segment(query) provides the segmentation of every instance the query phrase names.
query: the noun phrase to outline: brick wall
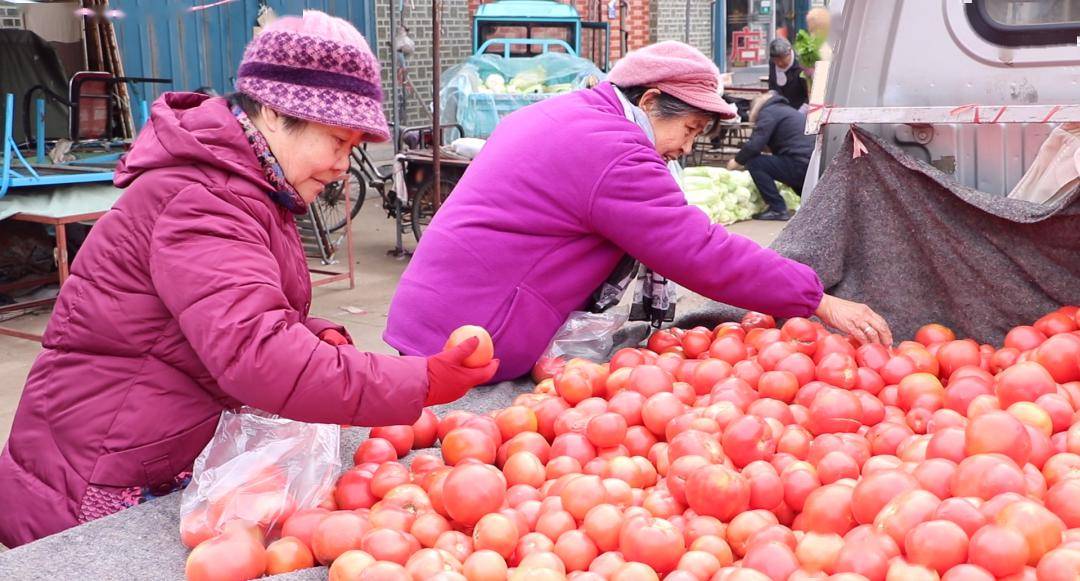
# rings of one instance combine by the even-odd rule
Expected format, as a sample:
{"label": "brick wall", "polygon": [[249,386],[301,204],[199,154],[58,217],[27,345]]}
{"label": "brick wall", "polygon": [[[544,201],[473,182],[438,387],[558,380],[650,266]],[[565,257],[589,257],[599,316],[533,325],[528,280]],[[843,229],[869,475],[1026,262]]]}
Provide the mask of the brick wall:
{"label": "brick wall", "polygon": [[[431,50],[431,0],[406,0],[405,24],[416,45],[416,52],[408,58],[408,79],[416,89],[404,88],[405,103],[403,125],[418,125],[430,122],[431,83],[432,73]],[[662,40],[684,40],[686,0],[631,0],[620,8],[627,34],[627,46],[631,50]],[[441,65],[444,70],[465,60],[471,53],[472,16],[481,0],[443,0]],[[398,0],[376,0],[378,47],[378,55],[383,67],[382,76],[387,117],[391,119],[391,56],[389,6],[398,4]],[[599,20],[610,24],[610,54],[612,63],[619,58],[621,33],[617,10],[616,18],[608,20],[608,0],[573,0],[584,20]],[[690,43],[711,57],[711,0],[689,0],[691,4]],[[583,51],[590,57],[592,32],[586,30],[583,35]]]}
{"label": "brick wall", "polygon": [[[430,114],[428,108],[432,99],[432,59],[431,0],[407,0],[404,22],[417,48],[407,61],[407,77],[416,91],[407,87],[402,89],[405,103],[402,125],[412,126],[430,123]],[[442,0],[442,26],[440,60],[443,71],[465,60],[471,53],[471,15],[467,0]],[[391,81],[390,6],[399,4],[398,0],[376,0],[378,47],[378,54],[382,69],[382,81],[384,89],[384,107],[388,119],[392,119],[391,100]]]}
{"label": "brick wall", "polygon": [[675,40],[686,42],[686,14],[688,1],[690,5],[689,43],[700,50],[706,55],[712,58],[711,33],[712,22],[711,17],[712,4],[710,0],[652,0],[656,16],[656,22],[652,29],[652,41]]}

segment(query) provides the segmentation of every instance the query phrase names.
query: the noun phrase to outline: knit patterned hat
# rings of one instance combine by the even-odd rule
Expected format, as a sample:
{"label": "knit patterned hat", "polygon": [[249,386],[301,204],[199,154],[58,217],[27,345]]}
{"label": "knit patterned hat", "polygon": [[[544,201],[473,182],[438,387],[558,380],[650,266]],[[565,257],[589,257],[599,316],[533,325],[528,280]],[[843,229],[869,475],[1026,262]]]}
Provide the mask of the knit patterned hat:
{"label": "knit patterned hat", "polygon": [[367,42],[351,23],[318,11],[304,11],[302,17],[285,17],[275,20],[248,44],[237,74],[236,89],[271,109],[304,120],[363,131],[368,141],[387,141],[390,137],[388,126],[381,107],[380,67]]}

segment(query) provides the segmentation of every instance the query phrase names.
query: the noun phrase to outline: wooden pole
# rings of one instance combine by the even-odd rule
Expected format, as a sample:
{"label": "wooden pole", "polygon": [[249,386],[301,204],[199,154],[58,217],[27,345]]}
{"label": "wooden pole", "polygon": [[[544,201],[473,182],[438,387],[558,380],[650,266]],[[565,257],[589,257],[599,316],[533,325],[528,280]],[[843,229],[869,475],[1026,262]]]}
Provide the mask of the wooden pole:
{"label": "wooden pole", "polygon": [[[432,89],[432,130],[433,152],[433,190],[436,210],[441,204],[441,131],[440,116],[441,62],[440,54],[441,36],[441,0],[432,0],[432,33],[433,37],[432,48],[433,70]],[[418,203],[420,199],[413,202]]]}

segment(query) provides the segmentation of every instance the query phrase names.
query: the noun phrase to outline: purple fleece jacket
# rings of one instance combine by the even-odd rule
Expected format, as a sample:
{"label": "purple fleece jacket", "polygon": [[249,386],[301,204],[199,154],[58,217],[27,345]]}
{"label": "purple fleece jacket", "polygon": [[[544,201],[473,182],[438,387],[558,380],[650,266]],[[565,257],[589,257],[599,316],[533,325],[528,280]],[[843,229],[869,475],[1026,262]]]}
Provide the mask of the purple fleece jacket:
{"label": "purple fleece jacket", "polygon": [[502,121],[424,233],[392,301],[384,340],[407,355],[439,352],[450,332],[462,324],[478,324],[490,330],[501,365],[495,381],[518,377],[528,372],[570,312],[581,309],[624,254],[630,254],[657,272],[708,298],[781,317],[810,316],[821,301],[822,284],[812,269],[711,223],[702,211],[686,204],[684,195],[643,130],[627,118],[610,83],[547,100],[511,114]]}
{"label": "purple fleece jacket", "polygon": [[300,421],[373,425],[412,423],[419,415],[428,389],[425,359],[364,354],[351,345],[333,347],[315,336],[335,324],[307,316],[311,301],[310,277],[293,216],[267,196],[270,185],[226,101],[189,93],[166,93],[153,104],[151,120],[117,170],[116,185],[127,188],[116,204],[94,227],[80,251],[44,334],[43,347],[30,372],[0,464],[0,542],[10,548],[75,525],[88,514],[101,515],[87,489],[145,487],[159,491],[190,466],[212,436],[222,410],[242,403]]}

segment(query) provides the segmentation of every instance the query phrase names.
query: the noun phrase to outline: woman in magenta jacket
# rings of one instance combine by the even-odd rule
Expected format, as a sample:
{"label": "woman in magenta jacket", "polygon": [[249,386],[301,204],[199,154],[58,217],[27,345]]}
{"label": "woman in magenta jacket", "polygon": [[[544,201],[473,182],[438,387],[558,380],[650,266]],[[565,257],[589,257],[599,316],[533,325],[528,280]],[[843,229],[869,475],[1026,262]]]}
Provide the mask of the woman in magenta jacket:
{"label": "woman in magenta jacket", "polygon": [[196,456],[210,440],[222,410],[245,404],[300,421],[365,425],[409,424],[419,416],[422,406],[452,401],[493,376],[498,362],[477,370],[460,364],[476,347],[475,339],[431,357],[398,357],[359,352],[343,327],[308,316],[311,299],[310,279],[294,216],[348,168],[348,151],[361,141],[386,141],[389,132],[380,106],[379,65],[362,36],[346,21],[309,11],[301,18],[282,18],[271,25],[249,44],[237,75],[238,94],[224,100],[190,93],[167,93],[153,104],[151,120],[117,170],[116,184],[127,189],[111,211],[93,228],[62,290],[44,336],[43,348],[29,375],[0,464],[0,542],[11,548],[181,487]]}
{"label": "woman in magenta jacket", "polygon": [[631,52],[617,63],[604,84],[524,108],[503,119],[427,229],[393,299],[384,339],[407,355],[437,352],[446,333],[464,323],[483,325],[492,332],[497,356],[502,360],[497,380],[526,374],[571,312],[618,298],[618,272],[627,273],[626,258],[638,260],[655,273],[651,280],[662,283],[665,277],[714,300],[783,317],[818,315],[825,323],[864,341],[892,342],[887,323],[867,306],[826,295],[814,270],[711,223],[703,212],[686,204],[684,195],[665,164],[688,153],[695,138],[718,117],[732,117],[735,111],[722,99],[718,70],[706,56],[682,42],[664,42]]}

